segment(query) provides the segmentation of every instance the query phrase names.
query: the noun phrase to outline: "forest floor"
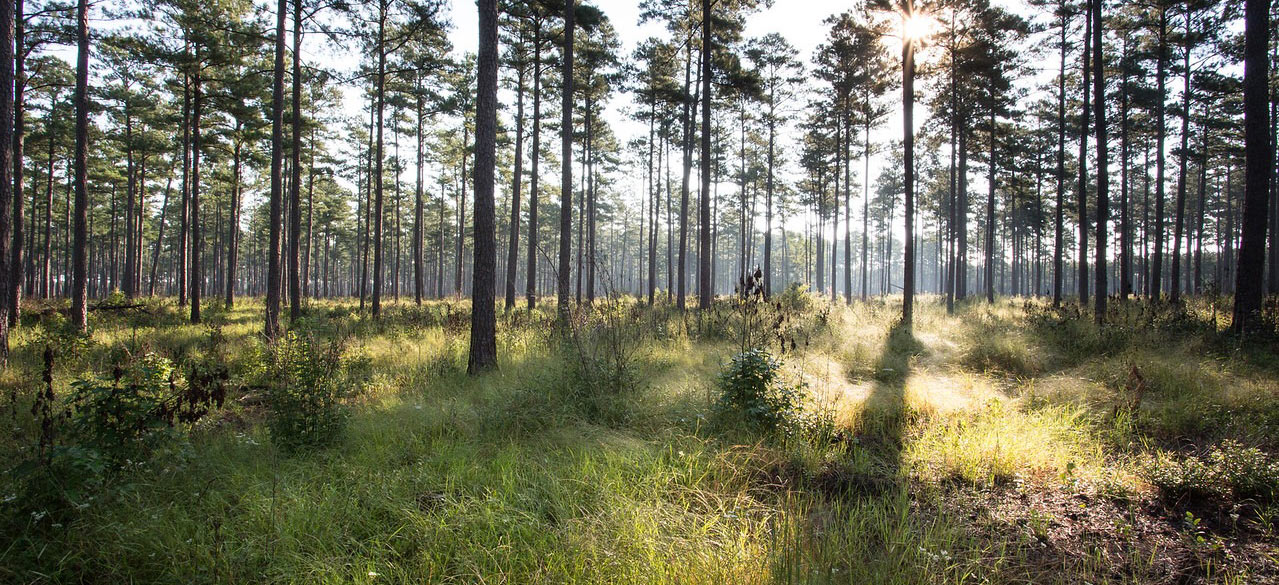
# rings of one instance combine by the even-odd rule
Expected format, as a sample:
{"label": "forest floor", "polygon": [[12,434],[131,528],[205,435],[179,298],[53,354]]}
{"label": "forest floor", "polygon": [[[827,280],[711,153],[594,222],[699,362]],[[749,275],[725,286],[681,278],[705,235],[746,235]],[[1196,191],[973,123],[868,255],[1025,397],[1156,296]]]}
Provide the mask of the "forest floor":
{"label": "forest floor", "polygon": [[[499,316],[499,370],[476,377],[465,374],[468,325],[466,303],[391,304],[376,324],[349,302],[315,304],[294,330],[322,338],[340,337],[369,372],[358,393],[345,398],[350,416],[342,438],[328,448],[291,452],[273,446],[260,394],[248,380],[262,352],[260,300],[208,312],[209,326],[189,325],[171,301],[149,303],[142,311],[101,311],[92,316],[93,338],[51,357],[55,395],[66,396],[73,380],[104,374],[150,351],[182,362],[205,352],[227,367],[227,404],[174,433],[171,443],[75,489],[13,463],[34,458],[42,420],[31,413],[58,318],[33,314],[16,334],[11,368],[0,378],[13,431],[1,438],[0,583],[708,583],[1279,583],[1279,345],[1266,341],[1242,346],[1222,330],[1215,307],[1201,303],[1182,311],[1120,303],[1103,329],[1079,312],[1016,299],[963,303],[949,316],[935,297],[919,301],[913,333],[895,326],[901,301],[856,302],[851,307],[802,296],[782,326],[764,326],[767,345],[785,339],[784,379],[805,389],[810,430],[765,434],[723,424],[716,408],[720,375],[752,325],[734,321],[732,309],[701,321],[666,308],[629,310],[626,322],[603,319],[583,338],[565,343],[550,334],[553,309]],[[621,348],[625,389],[604,395],[583,389],[582,362]],[[64,441],[52,422],[43,433],[49,446]]]}

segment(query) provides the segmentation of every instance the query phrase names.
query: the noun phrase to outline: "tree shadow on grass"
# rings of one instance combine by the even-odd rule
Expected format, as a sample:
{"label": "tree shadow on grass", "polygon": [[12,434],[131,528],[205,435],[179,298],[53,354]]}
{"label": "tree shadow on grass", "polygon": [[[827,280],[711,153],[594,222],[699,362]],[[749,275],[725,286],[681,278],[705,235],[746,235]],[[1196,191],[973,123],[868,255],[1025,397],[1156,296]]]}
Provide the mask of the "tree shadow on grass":
{"label": "tree shadow on grass", "polygon": [[927,579],[920,555],[934,535],[927,533],[929,524],[913,514],[903,461],[905,436],[910,419],[905,399],[905,385],[911,373],[911,360],[925,349],[906,325],[894,324],[889,330],[875,365],[872,391],[865,401],[859,422],[854,426],[855,438],[841,460],[825,465],[815,480],[814,499],[805,503],[804,518],[792,526],[788,541],[778,548],[773,566],[773,579],[780,583],[922,582]]}
{"label": "tree shadow on grass", "polygon": [[820,489],[830,495],[845,496],[878,496],[885,495],[903,486],[902,457],[905,430],[908,420],[905,398],[905,384],[911,372],[911,359],[923,352],[923,346],[914,336],[909,326],[895,323],[889,330],[875,367],[873,390],[863,405],[861,417],[856,429],[855,440],[845,464],[827,468],[818,480]]}

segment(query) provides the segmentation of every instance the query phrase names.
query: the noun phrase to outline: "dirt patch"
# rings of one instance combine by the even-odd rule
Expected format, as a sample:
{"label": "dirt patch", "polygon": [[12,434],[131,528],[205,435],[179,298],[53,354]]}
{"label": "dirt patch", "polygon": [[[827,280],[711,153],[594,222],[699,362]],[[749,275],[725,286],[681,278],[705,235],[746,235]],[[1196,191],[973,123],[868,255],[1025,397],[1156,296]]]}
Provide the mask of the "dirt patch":
{"label": "dirt patch", "polygon": [[941,513],[967,521],[974,536],[987,544],[1012,547],[1018,554],[1008,556],[1025,565],[1015,567],[1015,573],[1024,573],[1035,582],[1055,582],[1066,574],[1108,581],[1155,583],[1216,583],[1234,576],[1248,583],[1279,583],[1279,545],[1273,537],[1241,525],[1225,531],[1218,525],[1208,526],[1151,498],[1120,500],[1067,489],[1013,485],[977,491],[953,485],[938,500]]}

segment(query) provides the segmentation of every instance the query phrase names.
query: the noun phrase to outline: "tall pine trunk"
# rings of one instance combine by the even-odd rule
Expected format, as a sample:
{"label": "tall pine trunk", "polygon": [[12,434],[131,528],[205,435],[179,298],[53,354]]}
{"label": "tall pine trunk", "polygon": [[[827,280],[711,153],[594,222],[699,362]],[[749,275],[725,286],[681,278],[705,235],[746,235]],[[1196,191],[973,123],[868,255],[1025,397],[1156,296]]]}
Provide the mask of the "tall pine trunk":
{"label": "tall pine trunk", "polygon": [[383,240],[384,206],[384,124],[386,64],[385,30],[389,0],[379,0],[379,13],[377,29],[377,60],[375,97],[376,143],[372,154],[375,158],[373,174],[371,178],[374,196],[374,202],[372,208],[372,241],[374,255],[372,279],[372,315],[374,319],[380,319],[383,282],[384,251]]}
{"label": "tall pine trunk", "polygon": [[1187,190],[1189,149],[1191,80],[1192,74],[1190,63],[1191,52],[1192,16],[1189,3],[1186,3],[1186,26],[1183,50],[1183,79],[1184,83],[1182,96],[1181,129],[1176,209],[1175,208],[1174,243],[1172,261],[1170,287],[1170,301],[1179,304],[1182,290],[1182,245],[1185,226],[1186,188]]}
{"label": "tall pine trunk", "polygon": [[1095,251],[1095,321],[1100,325],[1105,319],[1107,297],[1108,293],[1107,251],[1107,224],[1109,212],[1108,187],[1108,156],[1107,133],[1105,113],[1105,82],[1104,77],[1102,0],[1092,0],[1093,35],[1092,40],[1093,62],[1096,66],[1093,74],[1094,108],[1094,122],[1096,138],[1097,176],[1097,217]]}
{"label": "tall pine trunk", "polygon": [[[908,328],[912,327],[913,317],[913,301],[915,286],[914,197],[914,107],[915,48],[913,39],[908,39],[903,44],[903,139],[904,153],[903,157],[905,212],[903,303],[902,326]],[[914,17],[912,8],[908,8],[908,17]]]}
{"label": "tall pine trunk", "polygon": [[1065,84],[1068,17],[1064,0],[1058,7],[1060,18],[1060,66],[1058,82],[1057,143],[1056,198],[1054,218],[1054,247],[1053,306],[1059,306],[1062,299],[1065,251],[1064,246],[1065,175]]}
{"label": "tall pine trunk", "polygon": [[[74,193],[72,268],[71,273],[72,319],[75,329],[82,333],[87,332],[88,258],[88,204],[87,171],[89,120],[88,78],[89,54],[88,0],[78,0],[77,15],[77,63],[74,100],[75,108]],[[8,227],[0,227],[0,247],[6,246],[3,232]],[[7,215],[8,205],[0,205],[4,210],[0,212],[0,216]],[[0,226],[7,226],[8,221],[0,221]],[[0,90],[1,97],[7,92]]]}
{"label": "tall pine trunk", "polygon": [[1081,306],[1086,306],[1089,298],[1088,273],[1088,232],[1089,224],[1087,212],[1087,146],[1091,113],[1090,108],[1091,93],[1089,89],[1092,72],[1091,49],[1093,29],[1091,5],[1102,0],[1089,0],[1085,17],[1085,34],[1082,53],[1082,109],[1080,113],[1079,163],[1079,174],[1077,207],[1078,211],[1079,237],[1077,272],[1078,297]]}
{"label": "tall pine trunk", "polygon": [[1166,92],[1165,88],[1167,72],[1167,19],[1166,8],[1160,8],[1157,53],[1156,89],[1156,132],[1155,231],[1153,239],[1153,259],[1149,276],[1150,297],[1155,300],[1160,299],[1162,287],[1165,185]]}
{"label": "tall pine trunk", "polygon": [[533,60],[533,120],[530,177],[530,193],[527,244],[528,248],[526,280],[526,290],[527,306],[530,311],[536,307],[537,281],[537,252],[539,236],[538,211],[539,204],[538,199],[540,147],[541,112],[541,20],[534,23]]}
{"label": "tall pine trunk", "polygon": [[269,233],[266,307],[264,332],[268,340],[274,341],[279,335],[279,317],[282,292],[280,275],[281,225],[283,190],[282,180],[283,146],[285,27],[288,0],[278,0],[275,36],[272,105],[271,167],[269,204]]}
{"label": "tall pine trunk", "polygon": [[712,167],[711,154],[711,137],[712,133],[711,118],[712,89],[711,82],[712,65],[711,52],[712,45],[711,28],[712,20],[711,16],[712,4],[711,0],[702,0],[702,55],[701,59],[702,73],[701,103],[702,109],[700,167],[701,165],[701,193],[699,201],[699,239],[698,282],[699,308],[704,310],[710,308],[714,296],[711,287],[711,171]]}
{"label": "tall pine trunk", "polygon": [[201,122],[203,102],[202,74],[199,61],[199,50],[197,49],[196,69],[193,76],[192,141],[192,161],[190,207],[190,272],[189,276],[190,290],[190,321],[197,324],[201,322],[201,296],[203,280],[202,251],[203,240],[200,211],[201,148],[202,144],[201,129]]}
{"label": "tall pine trunk", "polygon": [[1267,60],[1269,29],[1269,0],[1245,0],[1245,40],[1244,44],[1245,188],[1242,239],[1239,254],[1232,328],[1237,333],[1247,333],[1257,327],[1260,321],[1265,250],[1266,225],[1270,175],[1274,152],[1269,133],[1268,104],[1268,92],[1269,64]]}
{"label": "tall pine trunk", "polygon": [[288,256],[287,260],[290,322],[300,318],[301,308],[301,275],[300,268],[301,228],[301,151],[302,121],[301,117],[302,85],[301,59],[302,19],[302,0],[293,0],[292,100],[291,109],[291,154],[288,210],[289,216]]}
{"label": "tall pine trunk", "polygon": [[567,0],[564,9],[564,40],[562,65],[561,144],[561,195],[559,244],[557,286],[557,312],[561,326],[567,328],[569,319],[570,265],[572,230],[572,163],[573,123],[572,114],[574,83],[573,84],[574,21],[575,0]]}
{"label": "tall pine trunk", "polygon": [[13,72],[14,54],[13,50],[15,9],[14,3],[5,1],[0,7],[0,365],[7,364],[9,349],[9,332],[11,325],[11,313],[15,299],[12,292],[20,288],[21,282],[13,279],[9,245],[11,241],[11,223],[21,224],[22,217],[11,218],[14,195],[13,173],[14,169],[14,116]]}
{"label": "tall pine trunk", "polygon": [[[23,172],[25,137],[25,89],[27,82],[25,67],[26,49],[24,4],[23,0],[15,0],[14,5],[12,42],[14,47],[13,62],[13,96],[12,107],[13,119],[12,136],[13,226],[9,289],[8,321],[11,327],[19,325],[24,276],[24,258],[25,254],[23,238],[24,203]],[[7,345],[7,333],[2,336]],[[7,22],[1,14],[0,21]],[[5,64],[9,61],[0,57]],[[128,290],[133,291],[131,282]]]}
{"label": "tall pine trunk", "polygon": [[[517,110],[515,122],[514,169],[513,168],[511,210],[509,226],[510,232],[506,268],[504,309],[508,312],[515,308],[517,271],[520,228],[521,194],[523,165],[524,117],[524,98],[526,63],[522,61],[516,64],[517,81],[516,85],[517,103]],[[519,44],[523,44],[523,30],[521,26]]]}
{"label": "tall pine trunk", "polygon": [[497,15],[496,0],[479,0],[479,47],[477,60],[476,161],[474,172],[474,258],[472,296],[472,313],[468,373],[474,374],[494,368],[497,364],[495,333],[495,285],[496,271],[495,208],[494,197],[497,101]]}

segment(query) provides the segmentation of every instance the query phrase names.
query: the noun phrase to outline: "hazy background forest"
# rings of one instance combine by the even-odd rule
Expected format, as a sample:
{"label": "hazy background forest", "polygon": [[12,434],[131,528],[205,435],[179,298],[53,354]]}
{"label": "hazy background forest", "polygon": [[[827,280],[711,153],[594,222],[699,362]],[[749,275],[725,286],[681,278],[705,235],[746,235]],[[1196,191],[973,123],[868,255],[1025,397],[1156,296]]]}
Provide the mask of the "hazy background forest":
{"label": "hazy background forest", "polygon": [[0,0],[0,400],[10,429],[0,440],[0,582],[1033,583],[1279,583],[1279,87],[1270,0],[861,0],[850,2],[739,0],[157,0]]}

